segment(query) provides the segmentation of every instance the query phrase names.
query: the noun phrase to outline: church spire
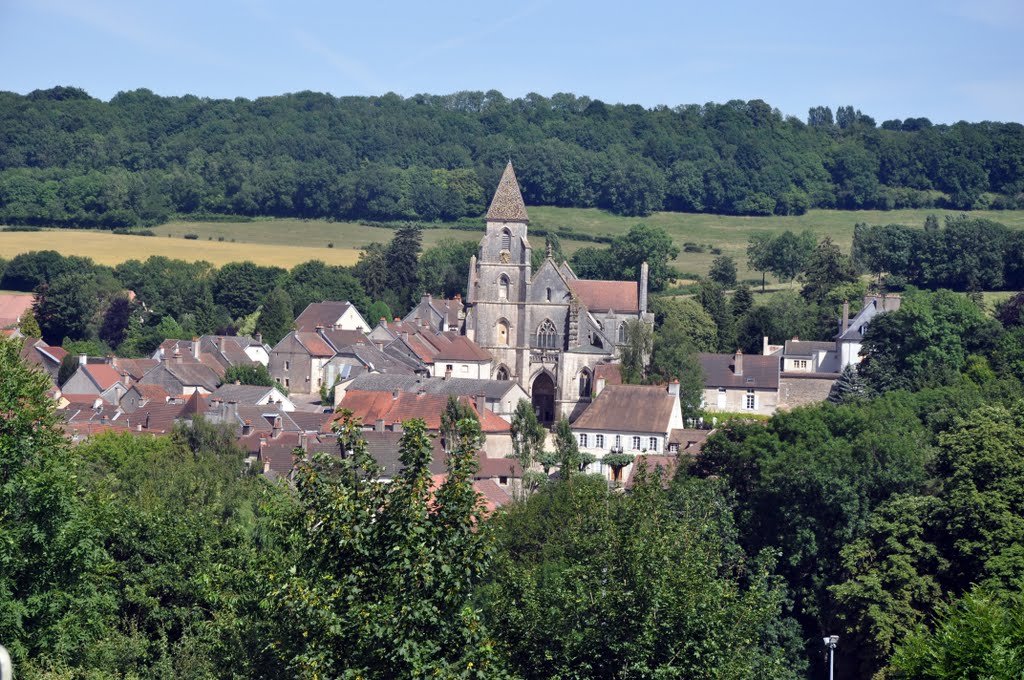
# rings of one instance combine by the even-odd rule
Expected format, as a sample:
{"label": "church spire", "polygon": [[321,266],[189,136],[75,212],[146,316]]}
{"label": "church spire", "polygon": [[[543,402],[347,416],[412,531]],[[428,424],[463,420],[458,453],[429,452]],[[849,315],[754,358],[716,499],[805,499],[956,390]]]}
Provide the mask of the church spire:
{"label": "church spire", "polygon": [[511,161],[509,161],[502,175],[486,216],[487,221],[529,222],[527,212]]}

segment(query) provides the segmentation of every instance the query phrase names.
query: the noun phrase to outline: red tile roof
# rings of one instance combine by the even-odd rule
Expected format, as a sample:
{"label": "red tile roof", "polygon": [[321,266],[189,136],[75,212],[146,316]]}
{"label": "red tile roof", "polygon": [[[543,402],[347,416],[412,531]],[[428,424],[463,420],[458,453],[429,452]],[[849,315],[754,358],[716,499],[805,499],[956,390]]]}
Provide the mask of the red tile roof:
{"label": "red tile roof", "polygon": [[594,369],[594,377],[595,381],[603,378],[606,385],[618,385],[622,384],[621,371],[621,364],[598,364]]}
{"label": "red tile roof", "polygon": [[517,460],[510,458],[490,458],[482,451],[478,453],[478,469],[474,476],[477,478],[509,477],[518,478],[522,478],[522,468]]}
{"label": "red tile roof", "polygon": [[510,495],[495,482],[489,479],[479,480],[473,482],[473,488],[480,496],[480,503],[483,507],[485,513],[489,514],[493,512],[498,508],[510,503],[512,499]]}
{"label": "red tile roof", "polygon": [[31,309],[35,296],[31,293],[13,293],[9,294],[0,294],[0,325],[6,326],[16,324],[30,307]]}
{"label": "red tile roof", "polygon": [[[447,404],[448,397],[444,395],[401,392],[396,395],[388,392],[366,392],[355,390],[349,390],[338,408],[350,410],[367,427],[371,427],[380,419],[388,426],[416,418],[424,420],[428,429],[436,431],[440,429],[441,415]],[[473,400],[467,397],[460,397],[461,402],[470,406],[477,414],[483,432],[500,434],[509,432],[509,423],[485,408],[482,414],[477,412]],[[332,424],[341,417],[336,414],[331,420],[325,423],[321,431],[329,432]]]}
{"label": "red tile roof", "polygon": [[312,356],[325,357],[333,357],[336,353],[327,341],[326,341],[315,332],[300,332],[295,333],[297,339],[306,349]]}
{"label": "red tile roof", "polygon": [[114,367],[109,364],[86,364],[81,366],[99,387],[101,391],[105,391],[118,382],[123,382],[120,375]]}
{"label": "red tile roof", "polygon": [[442,348],[434,358],[435,362],[445,361],[468,362],[485,362],[493,360],[491,355],[480,347],[466,336],[457,335],[450,337],[451,341],[447,347]]}
{"label": "red tile roof", "polygon": [[609,281],[577,279],[567,281],[573,291],[591,312],[612,310],[616,312],[639,313],[639,286],[637,282],[621,281]]}

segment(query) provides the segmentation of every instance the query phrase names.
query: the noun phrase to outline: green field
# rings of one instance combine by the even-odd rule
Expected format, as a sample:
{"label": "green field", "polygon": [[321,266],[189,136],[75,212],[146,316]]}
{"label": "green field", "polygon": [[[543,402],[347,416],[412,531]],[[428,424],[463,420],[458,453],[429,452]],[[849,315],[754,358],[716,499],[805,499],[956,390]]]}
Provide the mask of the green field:
{"label": "green field", "polygon": [[[347,222],[330,222],[321,220],[273,219],[238,223],[177,221],[154,228],[158,238],[120,236],[93,230],[58,230],[0,233],[0,257],[9,258],[21,252],[50,248],[66,254],[86,255],[105,265],[156,254],[191,260],[205,259],[219,265],[237,259],[287,267],[314,258],[337,264],[352,264],[358,257],[358,249],[369,243],[389,241],[394,232],[390,229]],[[820,237],[829,236],[848,252],[855,223],[922,225],[926,216],[933,213],[941,219],[958,212],[939,210],[857,211],[813,210],[804,215],[788,217],[746,217],[658,212],[646,218],[621,217],[596,209],[529,207],[532,226],[550,229],[567,228],[583,233],[608,236],[621,235],[639,221],[665,228],[682,251],[685,242],[704,246],[704,252],[681,252],[675,263],[682,272],[705,274],[715,256],[710,252],[711,246],[737,258],[740,278],[755,278],[757,274],[746,269],[745,250],[750,234],[760,231],[810,229]],[[429,247],[446,237],[476,242],[483,233],[478,232],[440,228],[423,231],[424,247]],[[1012,211],[975,211],[970,215],[992,219],[1015,229],[1024,229],[1024,210]],[[563,248],[567,255],[584,246],[602,246],[592,243],[563,239]],[[200,235],[198,240],[182,239],[188,232]],[[543,247],[542,239],[534,238],[534,247]]]}

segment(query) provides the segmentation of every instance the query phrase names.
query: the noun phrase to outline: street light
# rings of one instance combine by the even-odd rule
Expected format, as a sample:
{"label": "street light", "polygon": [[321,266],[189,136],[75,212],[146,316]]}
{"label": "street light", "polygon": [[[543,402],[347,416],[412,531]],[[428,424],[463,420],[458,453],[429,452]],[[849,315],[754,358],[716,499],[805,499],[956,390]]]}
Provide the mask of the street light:
{"label": "street light", "polygon": [[829,651],[829,680],[833,680],[834,658],[834,652],[839,640],[839,636],[835,635],[830,635],[832,636],[823,637],[824,644]]}

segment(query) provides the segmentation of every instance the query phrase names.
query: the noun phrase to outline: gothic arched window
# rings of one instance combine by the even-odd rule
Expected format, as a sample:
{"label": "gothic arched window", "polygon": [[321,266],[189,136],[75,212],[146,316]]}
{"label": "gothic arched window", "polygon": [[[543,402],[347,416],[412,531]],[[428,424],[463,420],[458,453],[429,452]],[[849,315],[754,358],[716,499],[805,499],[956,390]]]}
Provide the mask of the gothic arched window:
{"label": "gothic arched window", "polygon": [[496,379],[506,381],[510,379],[508,369],[504,366],[500,366],[496,373]]}
{"label": "gothic arched window", "polygon": [[587,398],[591,396],[591,376],[588,370],[585,369],[581,371],[579,378],[579,396],[582,398]]}
{"label": "gothic arched window", "polygon": [[618,327],[618,343],[625,344],[626,340],[626,322],[621,322]]}
{"label": "gothic arched window", "polygon": [[552,300],[552,291],[550,287],[546,289],[546,301],[551,302]]}
{"label": "gothic arched window", "polygon": [[507,229],[503,229],[501,236],[501,249],[506,251],[510,251],[511,245],[511,232]]}
{"label": "gothic arched window", "polygon": [[504,300],[508,300],[510,297],[510,283],[509,278],[503,274],[499,278],[498,285],[499,283],[499,299]]}
{"label": "gothic arched window", "polygon": [[550,319],[545,319],[539,327],[537,333],[537,346],[543,348],[557,348],[557,330],[553,323]]}
{"label": "gothic arched window", "polygon": [[507,346],[509,343],[510,328],[508,322],[503,319],[497,322],[496,327],[496,335],[497,345],[502,346]]}

